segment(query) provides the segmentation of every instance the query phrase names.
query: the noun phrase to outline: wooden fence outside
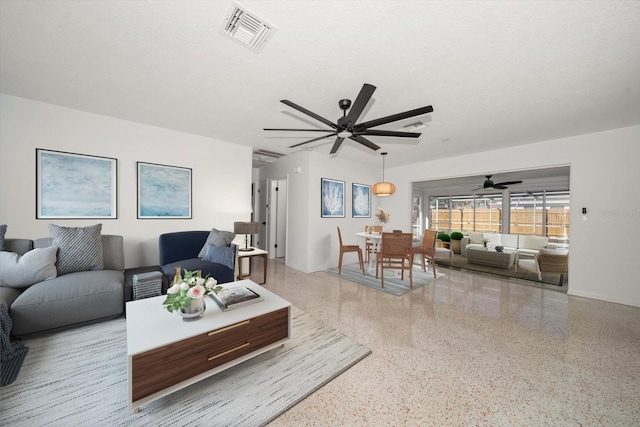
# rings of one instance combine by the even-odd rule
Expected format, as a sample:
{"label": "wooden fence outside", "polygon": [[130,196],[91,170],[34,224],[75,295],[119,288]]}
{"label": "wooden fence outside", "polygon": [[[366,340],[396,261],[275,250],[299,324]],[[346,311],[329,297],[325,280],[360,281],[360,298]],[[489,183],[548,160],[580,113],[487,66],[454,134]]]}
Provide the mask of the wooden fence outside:
{"label": "wooden fence outside", "polygon": [[[542,223],[542,210],[524,209],[511,210],[510,217],[510,234],[544,235],[561,240],[567,240],[570,234],[570,211],[563,209],[547,209],[546,224],[546,234]],[[446,230],[467,232],[472,231],[501,233],[501,223],[502,209],[475,209],[475,231],[474,227],[474,209],[452,209],[450,219],[448,210],[438,210],[436,215],[436,210],[430,211],[433,224],[432,228],[440,230]]]}

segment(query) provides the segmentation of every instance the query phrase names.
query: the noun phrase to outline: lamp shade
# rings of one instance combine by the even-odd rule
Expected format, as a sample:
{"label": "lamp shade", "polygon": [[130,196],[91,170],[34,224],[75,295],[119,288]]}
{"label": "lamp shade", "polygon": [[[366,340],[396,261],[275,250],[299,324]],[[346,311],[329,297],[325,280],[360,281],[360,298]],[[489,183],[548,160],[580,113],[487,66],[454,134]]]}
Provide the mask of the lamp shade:
{"label": "lamp shade", "polygon": [[395,184],[388,182],[380,182],[375,184],[372,188],[373,194],[380,197],[389,196],[395,193],[396,189]]}
{"label": "lamp shade", "polygon": [[256,222],[234,222],[234,233],[239,234],[257,234],[259,231],[259,224]]}
{"label": "lamp shade", "polygon": [[384,179],[384,169],[385,163],[384,161],[387,154],[386,152],[381,153],[383,160],[382,177],[382,181],[377,183],[372,187],[372,191],[375,196],[382,197],[389,196],[395,193],[396,189],[395,185],[390,182],[386,182]]}

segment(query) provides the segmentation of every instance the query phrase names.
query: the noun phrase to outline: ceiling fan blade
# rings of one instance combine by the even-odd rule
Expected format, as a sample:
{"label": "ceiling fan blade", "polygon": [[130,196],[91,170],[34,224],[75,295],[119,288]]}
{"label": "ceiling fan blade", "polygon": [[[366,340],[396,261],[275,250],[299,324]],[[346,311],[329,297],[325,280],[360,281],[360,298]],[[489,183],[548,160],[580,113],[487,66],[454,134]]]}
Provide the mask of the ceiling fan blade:
{"label": "ceiling fan blade", "polygon": [[330,154],[334,154],[337,152],[341,145],[344,140],[344,138],[340,137],[338,137],[335,142],[330,152]]}
{"label": "ceiling fan blade", "polygon": [[353,135],[349,138],[371,149],[375,150],[379,150],[380,148],[379,146],[375,144],[363,137],[359,135]]}
{"label": "ceiling fan blade", "polygon": [[332,130],[326,129],[297,129],[277,128],[263,128],[264,131],[296,131],[323,132],[328,132]]}
{"label": "ceiling fan blade", "polygon": [[385,136],[394,137],[398,137],[417,138],[421,136],[421,133],[411,132],[392,131],[380,130],[365,130],[360,133],[356,133],[359,135]]}
{"label": "ceiling fan blade", "polygon": [[353,128],[356,131],[358,131],[370,128],[400,120],[416,116],[433,112],[432,106],[428,106],[420,108],[388,116],[370,121],[359,124]]}
{"label": "ceiling fan blade", "polygon": [[319,121],[335,129],[337,128],[337,125],[333,123],[327,119],[320,116],[288,100],[281,100],[281,102]]}
{"label": "ceiling fan blade", "polygon": [[519,180],[521,181],[515,181],[501,182],[494,185],[494,187],[499,185],[504,186],[519,184],[523,182],[523,181]]}
{"label": "ceiling fan blade", "polygon": [[365,83],[362,88],[357,97],[355,101],[352,105],[347,116],[347,121],[354,125],[356,124],[358,119],[371,98],[377,87]]}
{"label": "ceiling fan blade", "polygon": [[293,148],[306,144],[320,140],[331,136],[335,136],[336,134],[337,133],[332,133],[326,135],[309,140],[290,146],[289,147],[289,148]]}
{"label": "ceiling fan blade", "polygon": [[494,184],[493,189],[507,189],[508,187],[502,184]]}

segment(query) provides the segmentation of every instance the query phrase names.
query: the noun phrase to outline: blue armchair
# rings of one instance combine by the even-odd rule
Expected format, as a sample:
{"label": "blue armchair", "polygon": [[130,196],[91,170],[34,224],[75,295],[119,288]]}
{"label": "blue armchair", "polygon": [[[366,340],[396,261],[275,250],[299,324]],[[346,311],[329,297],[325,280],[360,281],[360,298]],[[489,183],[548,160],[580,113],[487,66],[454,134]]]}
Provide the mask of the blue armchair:
{"label": "blue armchair", "polygon": [[231,243],[230,247],[234,254],[232,267],[221,263],[207,261],[198,257],[199,254],[206,242],[210,232],[208,231],[187,231],[162,234],[159,238],[159,259],[161,267],[165,275],[168,276],[170,284],[173,280],[175,267],[181,267],[181,269],[190,271],[201,270],[202,276],[209,275],[214,278],[220,283],[225,283],[235,281],[235,265],[237,246]]}

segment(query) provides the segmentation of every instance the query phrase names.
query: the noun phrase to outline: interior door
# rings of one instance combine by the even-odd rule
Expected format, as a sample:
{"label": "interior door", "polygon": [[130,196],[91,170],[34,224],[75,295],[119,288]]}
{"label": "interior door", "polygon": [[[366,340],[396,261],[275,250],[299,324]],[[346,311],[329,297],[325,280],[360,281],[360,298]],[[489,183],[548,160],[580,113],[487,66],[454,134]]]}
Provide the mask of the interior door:
{"label": "interior door", "polygon": [[287,183],[286,179],[277,180],[277,185],[275,190],[276,198],[276,231],[275,254],[276,258],[284,258],[286,255],[286,224],[287,216],[286,218],[287,206]]}
{"label": "interior door", "polygon": [[258,240],[255,245],[257,247],[264,250],[267,250],[267,212],[269,200],[269,195],[267,181],[263,180],[259,182],[256,200],[257,212],[257,219],[259,226]]}

